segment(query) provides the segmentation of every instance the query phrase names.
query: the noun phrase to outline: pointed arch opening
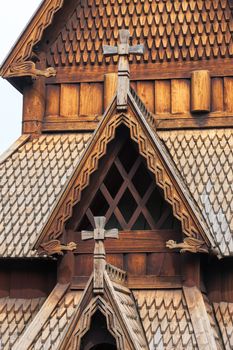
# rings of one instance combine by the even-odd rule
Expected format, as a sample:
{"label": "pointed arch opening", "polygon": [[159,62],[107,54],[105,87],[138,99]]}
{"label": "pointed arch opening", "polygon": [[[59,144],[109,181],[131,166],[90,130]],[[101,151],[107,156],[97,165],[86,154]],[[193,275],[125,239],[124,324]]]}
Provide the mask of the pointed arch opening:
{"label": "pointed arch opening", "polygon": [[97,310],[95,314],[92,316],[91,321],[91,326],[88,332],[82,337],[81,342],[80,350],[117,350],[116,342],[115,339],[109,331],[108,331],[106,319],[104,315],[98,310]]}

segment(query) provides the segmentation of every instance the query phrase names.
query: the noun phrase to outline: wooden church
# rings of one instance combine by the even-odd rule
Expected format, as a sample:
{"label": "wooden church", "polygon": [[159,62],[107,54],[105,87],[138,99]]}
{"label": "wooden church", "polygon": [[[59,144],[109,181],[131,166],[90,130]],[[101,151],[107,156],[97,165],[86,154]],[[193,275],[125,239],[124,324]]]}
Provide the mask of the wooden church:
{"label": "wooden church", "polygon": [[233,0],[44,0],[2,65],[0,75],[23,94],[22,135],[0,159],[0,350],[207,350],[233,349]]}

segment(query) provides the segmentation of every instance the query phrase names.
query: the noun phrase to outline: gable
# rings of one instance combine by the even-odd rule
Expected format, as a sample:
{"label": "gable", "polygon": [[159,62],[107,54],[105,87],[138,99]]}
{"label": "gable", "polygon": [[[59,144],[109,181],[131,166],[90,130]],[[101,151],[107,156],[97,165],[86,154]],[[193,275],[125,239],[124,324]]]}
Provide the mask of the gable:
{"label": "gable", "polygon": [[129,129],[131,138],[138,143],[140,153],[146,160],[147,166],[155,175],[155,180],[158,186],[163,189],[165,198],[172,206],[174,216],[181,220],[183,232],[190,237],[196,238],[200,237],[200,231],[204,238],[206,230],[202,231],[205,224],[196,206],[192,201],[190,196],[176,169],[169,158],[166,150],[162,145],[157,135],[151,130],[149,125],[142,114],[136,102],[130,94],[129,97],[131,109],[125,114],[119,114],[115,112],[115,99],[100,123],[98,128],[94,134],[92,140],[81,161],[75,171],[72,179],[69,184],[64,190],[62,198],[50,218],[39,240],[37,241],[36,246],[44,239],[48,240],[60,237],[64,227],[64,224],[72,215],[74,205],[80,201],[83,189],[87,187],[90,180],[90,176],[98,167],[99,161],[107,151],[107,146],[110,141],[115,138],[116,129],[122,124],[126,125]]}
{"label": "gable", "polygon": [[154,230],[173,229],[181,230],[179,223],[173,215],[171,206],[164,200],[162,191],[155,183],[153,174],[148,169],[144,159],[139,152],[137,144],[130,139],[129,130],[123,126],[117,129],[115,139],[108,146],[106,154],[101,160],[99,164],[98,169],[91,177],[88,187],[84,190],[81,200],[74,208],[72,218],[66,223],[66,229],[72,229],[79,232],[88,229],[92,229],[93,217],[98,216],[105,216],[107,228],[115,227],[121,231],[144,230]]}

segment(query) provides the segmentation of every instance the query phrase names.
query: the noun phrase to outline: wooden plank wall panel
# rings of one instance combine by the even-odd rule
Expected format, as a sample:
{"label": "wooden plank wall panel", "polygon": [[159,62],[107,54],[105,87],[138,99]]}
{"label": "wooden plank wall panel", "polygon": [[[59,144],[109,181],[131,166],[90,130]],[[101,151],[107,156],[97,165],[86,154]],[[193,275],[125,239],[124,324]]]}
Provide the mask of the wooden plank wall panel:
{"label": "wooden plank wall panel", "polygon": [[225,78],[224,79],[224,98],[225,110],[228,112],[233,112],[233,78],[229,77]]}
{"label": "wooden plank wall panel", "polygon": [[47,86],[46,95],[46,109],[45,114],[49,116],[58,115],[60,114],[60,106],[59,108],[60,100],[60,85],[49,85]]}
{"label": "wooden plank wall panel", "polygon": [[154,104],[155,106],[154,99],[154,81],[138,81],[137,84],[137,93],[146,107],[150,112],[154,113]]}
{"label": "wooden plank wall panel", "polygon": [[212,78],[211,82],[212,86],[212,111],[215,112],[219,112],[224,110],[224,95],[223,82],[223,78]]}
{"label": "wooden plank wall panel", "polygon": [[190,80],[186,79],[173,79],[171,83],[171,105],[172,113],[175,114],[183,113],[191,111],[190,110]]}
{"label": "wooden plank wall panel", "polygon": [[93,270],[93,254],[79,254],[75,256],[75,264],[74,275],[79,276],[90,276]]}
{"label": "wooden plank wall panel", "polygon": [[80,115],[98,115],[98,116],[103,114],[103,83],[81,83],[80,86]]}
{"label": "wooden plank wall panel", "polygon": [[147,255],[144,253],[140,253],[136,254],[127,254],[126,256],[126,260],[125,262],[127,266],[125,266],[126,271],[130,274],[135,275],[146,275],[147,265]]}
{"label": "wooden plank wall panel", "polygon": [[155,81],[155,113],[160,114],[167,113],[171,113],[171,81],[169,80],[159,80]]}
{"label": "wooden plank wall panel", "polygon": [[124,261],[123,254],[107,254],[107,255],[106,259],[108,263],[113,265],[121,269],[125,268],[124,267]]}
{"label": "wooden plank wall panel", "polygon": [[73,117],[78,116],[79,112],[79,84],[61,84],[60,103],[60,115],[66,117]]}

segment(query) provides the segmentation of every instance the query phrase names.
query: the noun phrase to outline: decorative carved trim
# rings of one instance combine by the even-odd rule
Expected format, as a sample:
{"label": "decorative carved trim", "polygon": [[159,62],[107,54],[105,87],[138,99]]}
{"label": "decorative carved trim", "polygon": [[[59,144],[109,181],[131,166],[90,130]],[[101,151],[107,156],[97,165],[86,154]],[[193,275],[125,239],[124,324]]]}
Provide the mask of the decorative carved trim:
{"label": "decorative carved trim", "polygon": [[64,0],[50,0],[42,6],[38,11],[36,15],[31,22],[20,40],[13,49],[3,65],[0,74],[5,77],[5,73],[9,66],[11,66],[13,62],[18,62],[28,60],[31,56],[33,47],[41,40],[44,30],[52,23],[54,15],[59,9],[63,6]]}
{"label": "decorative carved trim", "polygon": [[43,243],[40,244],[38,251],[39,255],[53,256],[54,255],[64,255],[63,251],[73,251],[77,249],[77,244],[73,242],[71,242],[66,245],[62,245],[59,240],[51,240],[51,241]]}
{"label": "decorative carved trim", "polygon": [[107,328],[111,334],[112,334],[116,341],[117,348],[118,350],[122,349],[126,349],[125,337],[117,319],[114,311],[106,301],[102,297],[98,296],[90,302],[86,309],[82,313],[82,315],[68,343],[65,348],[66,350],[71,349],[79,349],[82,337],[87,333],[91,326],[91,319],[98,309],[106,318]]}
{"label": "decorative carved trim", "polygon": [[205,248],[205,243],[201,240],[191,237],[186,237],[182,243],[177,243],[176,241],[172,240],[167,241],[165,246],[171,249],[181,249],[180,252],[182,253],[186,252],[197,253],[208,253],[208,249]]}
{"label": "decorative carved trim", "polygon": [[115,266],[108,263],[105,267],[107,273],[111,281],[122,284],[126,282],[127,276],[126,271],[122,270],[119,268],[115,267]]}
{"label": "decorative carved trim", "polygon": [[35,80],[38,76],[42,76],[47,78],[56,76],[56,70],[52,67],[50,67],[44,70],[41,70],[37,69],[35,63],[31,61],[20,61],[22,62],[13,63],[9,68],[9,69],[3,78],[20,77],[31,76]]}
{"label": "decorative carved trim", "polygon": [[174,216],[181,221],[183,232],[188,236],[200,239],[199,229],[192,215],[189,210],[191,210],[184,201],[176,183],[173,183],[172,176],[162,158],[162,156],[145,131],[141,124],[132,112],[127,114],[116,114],[110,117],[111,118],[101,125],[101,130],[98,131],[98,137],[86,156],[73,178],[67,191],[64,195],[62,204],[50,219],[41,238],[45,236],[49,239],[56,238],[61,235],[64,223],[72,216],[72,210],[75,204],[79,202],[81,198],[81,192],[89,185],[90,176],[98,167],[98,162],[106,153],[108,143],[115,137],[115,132],[118,126],[122,124],[126,125],[130,130],[130,134],[132,139],[138,143],[140,154],[146,159],[148,168],[155,174],[155,180],[157,185],[163,189],[165,200],[172,205]]}

